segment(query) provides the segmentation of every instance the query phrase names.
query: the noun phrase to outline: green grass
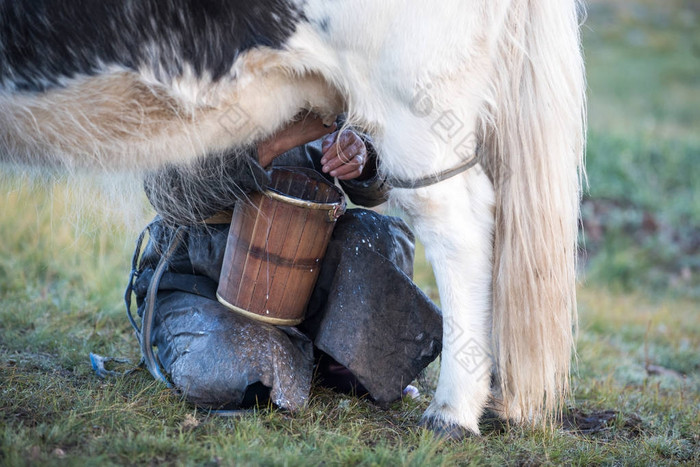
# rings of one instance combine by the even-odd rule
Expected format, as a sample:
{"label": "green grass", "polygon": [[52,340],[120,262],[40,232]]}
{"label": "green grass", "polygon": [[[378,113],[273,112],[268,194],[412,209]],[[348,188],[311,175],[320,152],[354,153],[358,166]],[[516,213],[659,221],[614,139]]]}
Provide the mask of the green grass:
{"label": "green grass", "polygon": [[584,199],[583,216],[586,233],[585,245],[590,262],[587,274],[588,281],[625,291],[643,288],[654,294],[667,293],[677,296],[700,297],[700,132],[700,52],[699,11],[695,2],[673,0],[663,3],[647,1],[593,1],[589,8],[590,16],[584,27],[589,94],[589,130],[587,161],[589,188]]}
{"label": "green grass", "polygon": [[[92,373],[88,352],[138,359],[138,350],[121,302],[135,234],[110,219],[119,213],[96,214],[90,206],[112,203],[93,190],[76,197],[62,182],[30,181],[0,176],[0,452],[0,465],[101,465],[117,464],[254,465],[481,465],[700,464],[700,318],[697,297],[700,262],[698,253],[700,161],[700,69],[699,11],[689,2],[595,2],[584,31],[590,88],[589,188],[584,205],[586,232],[586,282],[579,290],[580,327],[573,393],[566,416],[586,432],[559,427],[551,431],[483,426],[484,436],[459,442],[442,442],[416,426],[436,384],[437,362],[417,382],[423,395],[420,401],[400,401],[384,411],[366,401],[315,388],[309,406],[294,416],[268,407],[227,419],[196,410],[143,372],[101,380]],[[435,282],[418,246],[415,281],[433,298],[437,298]]]}
{"label": "green grass", "polygon": [[583,31],[589,91],[590,128],[595,132],[632,137],[645,136],[667,140],[692,139],[697,143],[700,139],[697,129],[700,116],[700,96],[697,92],[700,81],[700,33],[698,29],[698,5],[691,0],[670,0],[663,2],[648,0],[629,0],[595,1],[588,2],[589,17],[583,27]]}
{"label": "green grass", "polygon": [[[23,185],[5,197],[0,217],[2,289],[0,330],[0,465],[54,464],[175,464],[358,465],[555,464],[698,462],[700,446],[700,358],[695,350],[700,347],[700,324],[694,302],[678,300],[656,302],[641,294],[619,295],[596,288],[582,288],[580,298],[582,316],[578,366],[574,378],[575,397],[571,402],[571,414],[599,413],[613,408],[618,413],[592,433],[584,434],[560,429],[550,432],[513,427],[504,431],[484,426],[484,437],[456,443],[441,441],[416,426],[436,383],[435,365],[418,383],[424,395],[420,401],[401,401],[385,412],[366,401],[315,388],[309,406],[296,416],[266,408],[228,419],[194,409],[143,372],[101,380],[92,373],[87,356],[90,351],[138,360],[137,347],[121,306],[121,291],[129,264],[130,242],[124,242],[125,232],[107,225],[87,227],[89,234],[77,236],[73,226],[57,219],[70,219],[75,211],[65,206],[71,199],[66,188]],[[424,287],[434,287],[419,252],[418,277]],[[661,366],[685,376],[646,374],[645,364]],[[23,206],[40,207],[26,215]]]}

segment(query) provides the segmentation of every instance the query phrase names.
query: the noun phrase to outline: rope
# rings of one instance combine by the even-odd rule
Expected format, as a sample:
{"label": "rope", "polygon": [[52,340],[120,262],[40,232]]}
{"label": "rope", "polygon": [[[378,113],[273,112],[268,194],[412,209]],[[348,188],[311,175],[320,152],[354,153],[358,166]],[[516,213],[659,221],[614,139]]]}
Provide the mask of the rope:
{"label": "rope", "polygon": [[154,351],[152,342],[157,294],[162,276],[167,269],[169,260],[181,244],[185,231],[184,227],[178,227],[166,251],[161,257],[151,279],[148,289],[140,329],[131,311],[131,303],[135,280],[138,276],[140,254],[145,235],[152,228],[153,222],[141,232],[136,243],[136,248],[132,260],[132,268],[124,297],[128,318],[133,328],[141,349],[142,355],[141,365],[145,366],[156,379],[165,383],[169,388],[173,387],[161,370],[161,365]]}
{"label": "rope", "polygon": [[386,181],[392,188],[415,189],[433,185],[462,173],[476,165],[479,161],[479,152],[478,149],[473,157],[453,168],[442,171],[438,173],[415,179],[406,179],[391,177],[392,176],[387,177]]}
{"label": "rope", "polygon": [[136,322],[131,312],[131,299],[135,281],[139,274],[138,271],[138,261],[141,251],[141,249],[145,235],[148,231],[150,234],[150,229],[153,223],[149,223],[140,234],[137,240],[135,250],[131,260],[132,267],[127,286],[125,292],[124,297],[126,308],[127,316],[135,332],[138,341],[141,342],[141,331]]}
{"label": "rope", "polygon": [[155,315],[155,306],[157,298],[157,294],[162,276],[167,269],[169,260],[181,244],[185,231],[184,227],[178,227],[168,249],[161,257],[150,282],[146,298],[146,305],[143,312],[140,343],[144,362],[148,370],[155,378],[164,382],[170,388],[174,387],[161,372],[160,363],[153,349],[152,338],[153,327]]}

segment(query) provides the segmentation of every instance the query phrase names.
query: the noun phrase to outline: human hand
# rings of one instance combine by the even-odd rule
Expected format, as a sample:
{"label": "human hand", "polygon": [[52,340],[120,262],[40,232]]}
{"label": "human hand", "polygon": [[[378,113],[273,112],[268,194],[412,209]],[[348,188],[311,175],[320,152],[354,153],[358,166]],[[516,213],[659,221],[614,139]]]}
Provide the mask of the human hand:
{"label": "human hand", "polygon": [[301,115],[273,135],[259,143],[257,147],[258,152],[259,162],[263,167],[269,166],[273,159],[291,149],[316,140],[329,133],[335,131],[337,124],[335,123],[328,127],[324,125],[320,116],[310,113]]}
{"label": "human hand", "polygon": [[361,176],[367,162],[368,156],[367,149],[362,139],[353,130],[346,130],[339,134],[337,131],[325,137],[322,144],[323,156],[321,160],[322,168],[323,172],[342,180],[348,180],[357,178]]}

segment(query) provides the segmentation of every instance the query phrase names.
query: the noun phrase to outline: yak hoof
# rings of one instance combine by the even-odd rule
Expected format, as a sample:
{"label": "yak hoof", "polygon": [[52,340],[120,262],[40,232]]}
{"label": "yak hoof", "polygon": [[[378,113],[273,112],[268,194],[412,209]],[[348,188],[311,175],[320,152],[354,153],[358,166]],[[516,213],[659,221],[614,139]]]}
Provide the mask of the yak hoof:
{"label": "yak hoof", "polygon": [[430,416],[423,416],[419,424],[423,428],[432,431],[438,438],[447,440],[458,441],[477,435],[468,429],[455,423],[448,422],[436,417]]}

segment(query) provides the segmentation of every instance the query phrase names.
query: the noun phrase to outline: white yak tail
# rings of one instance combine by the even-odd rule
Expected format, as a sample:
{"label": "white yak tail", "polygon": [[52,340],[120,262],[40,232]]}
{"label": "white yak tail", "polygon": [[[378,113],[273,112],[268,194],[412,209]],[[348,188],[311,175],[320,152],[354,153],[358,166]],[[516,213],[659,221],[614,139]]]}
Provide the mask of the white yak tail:
{"label": "white yak tail", "polygon": [[496,214],[493,287],[493,355],[496,375],[494,409],[507,419],[532,423],[550,422],[569,392],[569,375],[576,322],[576,265],[577,231],[585,138],[585,82],[579,32],[578,3],[574,0],[513,0],[497,45],[493,75],[484,111],[481,116],[486,164],[494,182],[496,193]]}

